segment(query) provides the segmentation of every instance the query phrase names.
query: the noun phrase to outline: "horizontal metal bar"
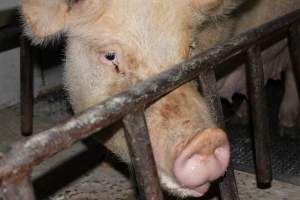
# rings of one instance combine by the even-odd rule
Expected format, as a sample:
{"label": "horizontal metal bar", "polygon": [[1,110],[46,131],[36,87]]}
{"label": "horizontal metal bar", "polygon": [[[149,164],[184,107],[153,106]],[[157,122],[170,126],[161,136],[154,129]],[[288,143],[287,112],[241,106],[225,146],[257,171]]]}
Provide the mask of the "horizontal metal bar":
{"label": "horizontal metal bar", "polygon": [[145,81],[132,87],[128,90],[108,99],[100,104],[80,114],[64,123],[42,132],[22,142],[15,144],[13,148],[0,162],[0,183],[5,178],[10,178],[14,177],[20,172],[24,170],[28,170],[54,154],[66,148],[75,142],[88,136],[95,132],[120,119],[137,106],[151,103],[155,100],[163,95],[196,78],[200,72],[208,67],[217,65],[229,56],[252,44],[261,40],[266,36],[270,37],[272,32],[288,27],[292,23],[300,19],[300,10],[273,21],[256,29],[243,34],[198,55],[189,60],[177,65],[170,69],[159,74],[155,77]]}
{"label": "horizontal metal bar", "polygon": [[146,121],[144,114],[143,109],[140,109],[124,117],[123,121],[125,129],[125,134],[128,145],[130,152],[131,162],[133,166],[139,191],[139,199],[144,200],[163,200],[163,196],[161,190],[153,154],[147,126]]}
{"label": "horizontal metal bar", "polygon": [[29,176],[26,176],[21,179],[19,176],[19,180],[17,180],[11,183],[4,183],[1,188],[4,200],[35,200],[34,192],[31,181]]}

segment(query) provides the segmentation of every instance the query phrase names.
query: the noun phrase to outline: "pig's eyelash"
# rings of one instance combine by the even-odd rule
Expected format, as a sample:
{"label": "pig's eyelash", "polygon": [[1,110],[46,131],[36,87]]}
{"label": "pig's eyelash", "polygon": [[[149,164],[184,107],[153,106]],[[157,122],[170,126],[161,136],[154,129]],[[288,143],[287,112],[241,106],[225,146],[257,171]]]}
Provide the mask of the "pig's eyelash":
{"label": "pig's eyelash", "polygon": [[112,52],[109,52],[105,54],[105,58],[109,61],[111,61],[114,65],[114,63],[116,59],[117,58],[116,53]]}

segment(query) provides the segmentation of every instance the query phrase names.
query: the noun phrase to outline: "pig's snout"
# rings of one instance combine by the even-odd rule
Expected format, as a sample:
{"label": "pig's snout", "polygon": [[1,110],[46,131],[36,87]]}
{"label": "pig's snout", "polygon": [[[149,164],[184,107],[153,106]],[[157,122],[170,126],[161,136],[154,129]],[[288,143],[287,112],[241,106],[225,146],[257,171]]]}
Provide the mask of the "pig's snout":
{"label": "pig's snout", "polygon": [[200,133],[195,136],[183,149],[175,161],[174,170],[174,174],[179,184],[183,187],[191,190],[194,196],[201,196],[208,190],[210,182],[224,175],[228,165],[229,161],[230,154],[229,145],[226,134],[220,129],[216,128],[207,129]]}

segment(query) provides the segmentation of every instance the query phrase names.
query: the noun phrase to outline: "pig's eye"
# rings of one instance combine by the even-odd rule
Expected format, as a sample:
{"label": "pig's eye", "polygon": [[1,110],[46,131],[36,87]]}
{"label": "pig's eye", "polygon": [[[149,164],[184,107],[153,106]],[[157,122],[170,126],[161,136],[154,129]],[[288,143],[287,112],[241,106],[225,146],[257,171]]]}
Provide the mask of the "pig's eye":
{"label": "pig's eye", "polygon": [[104,55],[104,56],[107,60],[112,62],[116,61],[116,54],[113,52],[109,52]]}
{"label": "pig's eye", "polygon": [[119,64],[119,60],[116,52],[110,51],[112,52],[107,52],[101,53],[100,60],[103,64],[110,66],[112,66],[115,70],[116,72],[121,74],[124,75],[124,73],[120,71]]}
{"label": "pig's eye", "polygon": [[116,52],[112,51],[107,51],[109,52],[104,52],[100,53],[100,61],[104,64],[110,66],[120,65],[119,64],[119,59]]}

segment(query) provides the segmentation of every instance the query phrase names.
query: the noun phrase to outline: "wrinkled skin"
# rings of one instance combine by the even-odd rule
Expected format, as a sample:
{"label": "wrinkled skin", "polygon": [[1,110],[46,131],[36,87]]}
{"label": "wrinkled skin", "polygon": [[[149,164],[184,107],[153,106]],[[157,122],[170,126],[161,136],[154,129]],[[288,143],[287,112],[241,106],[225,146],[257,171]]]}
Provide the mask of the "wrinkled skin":
{"label": "wrinkled skin", "polygon": [[[24,18],[26,32],[36,44],[54,40],[64,32],[67,37],[65,84],[69,92],[75,112],[80,112],[127,88],[156,74],[187,58],[193,53],[189,47],[195,42],[198,51],[208,48],[234,34],[231,28],[237,24],[235,18],[226,22],[220,21],[220,29],[211,29],[201,25],[214,18],[230,12],[245,0],[113,0],[22,0],[22,11]],[[217,127],[212,119],[204,100],[193,83],[189,83],[169,94],[148,108],[146,114],[152,146],[161,184],[168,191],[179,196],[202,196],[207,190],[211,182],[224,174],[229,161],[229,144],[225,133]],[[123,133],[123,129],[118,129],[110,138],[106,138],[105,145],[127,162],[129,162],[128,150]],[[202,27],[199,32],[198,26]]]}

